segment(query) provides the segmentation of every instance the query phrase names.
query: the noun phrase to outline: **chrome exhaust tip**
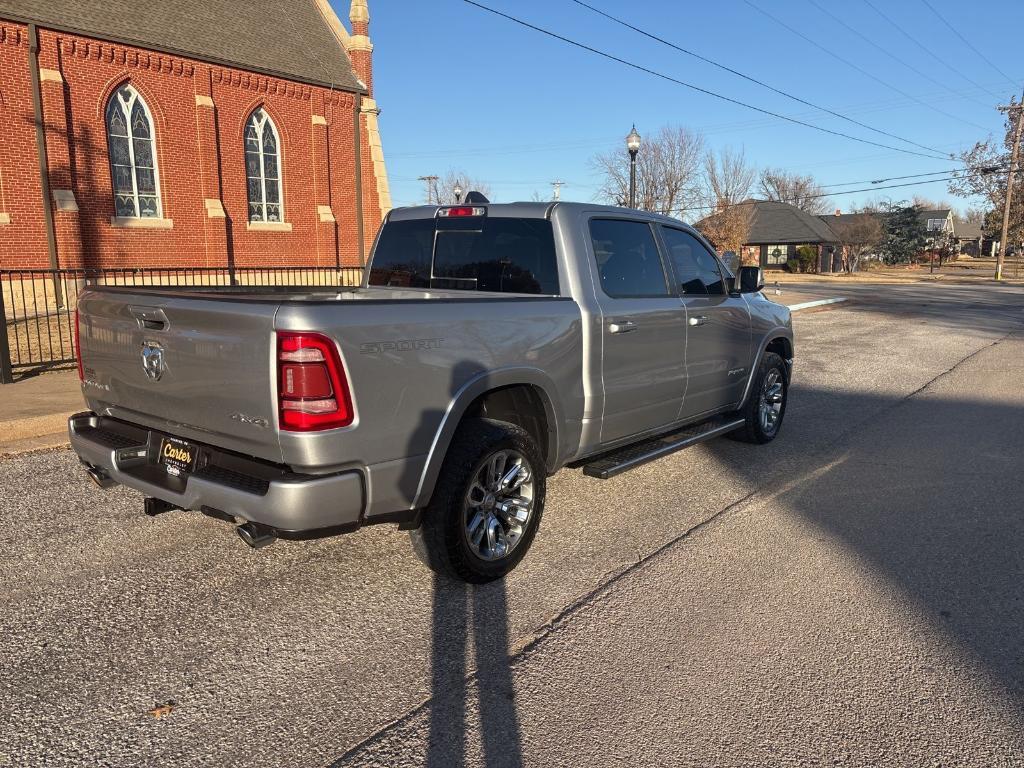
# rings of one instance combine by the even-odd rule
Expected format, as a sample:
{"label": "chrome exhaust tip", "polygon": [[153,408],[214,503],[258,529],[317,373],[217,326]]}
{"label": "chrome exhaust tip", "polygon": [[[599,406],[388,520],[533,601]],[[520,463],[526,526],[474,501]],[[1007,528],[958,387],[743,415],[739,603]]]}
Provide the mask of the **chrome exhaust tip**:
{"label": "chrome exhaust tip", "polygon": [[236,532],[243,541],[253,549],[259,549],[273,544],[278,538],[267,528],[259,524],[251,522],[247,522],[236,527]]}
{"label": "chrome exhaust tip", "polygon": [[86,471],[88,476],[97,487],[104,490],[111,488],[119,484],[114,480],[101,468],[89,465],[86,465]]}

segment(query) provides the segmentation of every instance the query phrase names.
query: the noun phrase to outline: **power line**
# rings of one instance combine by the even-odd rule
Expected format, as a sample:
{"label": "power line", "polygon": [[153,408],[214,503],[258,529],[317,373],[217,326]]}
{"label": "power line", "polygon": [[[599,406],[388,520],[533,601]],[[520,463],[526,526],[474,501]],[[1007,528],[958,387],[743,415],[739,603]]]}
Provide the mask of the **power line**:
{"label": "power line", "polygon": [[758,79],[673,43],[659,36],[635,26],[624,20],[599,9],[581,0],[571,0],[577,4],[601,16],[671,48],[758,85],[801,104],[826,113],[871,131],[941,155],[941,151],[859,121],[829,108],[818,105],[770,85]]}
{"label": "power line", "polygon": [[[389,152],[387,157],[392,160],[431,158],[462,158],[480,155],[486,156],[528,154],[579,149],[605,148],[622,140],[620,135],[592,139],[528,144],[508,144],[499,146],[446,148],[425,151]],[[752,119],[700,124],[692,126],[696,132],[718,134],[727,132],[761,128],[780,124],[779,120],[759,117]],[[903,104],[903,99],[888,99],[855,104],[847,107],[857,113],[870,113],[891,110]],[[965,94],[952,93],[938,97],[944,99],[959,98]],[[800,117],[813,117],[816,113],[809,110],[796,115]],[[949,159],[949,154],[938,148],[936,151],[945,155],[943,159]],[[877,158],[879,155],[871,155],[869,159]],[[548,183],[539,180],[537,184]]]}
{"label": "power line", "polygon": [[462,0],[466,3],[522,26],[578,48],[631,68],[718,99],[821,132],[866,144],[917,156],[944,160],[948,158],[884,144],[830,129],[770,111],[678,79],[595,48],[535,25],[472,0]]}
{"label": "power line", "polygon": [[853,62],[837,54],[833,51],[795,29],[778,18],[749,0],[742,0],[749,6],[795,35],[832,57],[907,99],[948,118],[962,122],[977,128],[981,127],[959,116],[940,109],[931,104],[916,97],[876,76]]}
{"label": "power line", "polygon": [[[844,28],[867,43],[872,47],[887,57],[923,78],[945,90],[948,86],[924,72],[884,47],[877,44],[870,38],[821,5],[817,0],[806,0],[810,4]],[[969,99],[983,108],[990,108],[989,104],[983,103],[974,99]],[[980,129],[985,130],[982,126],[971,124]]]}
{"label": "power line", "polygon": [[931,4],[928,0],[922,0],[923,4],[948,28],[969,48],[984,61],[994,70],[1009,82],[1015,85],[1016,87],[1017,83],[991,61],[942,16]]}
{"label": "power line", "polygon": [[[947,169],[947,170],[898,176],[876,179],[862,180],[860,181],[822,185],[822,189],[844,186],[849,186],[859,184],[881,184],[890,181],[924,177],[959,173],[960,169]],[[993,172],[1000,169],[993,167],[989,169],[984,169],[984,172]]]}
{"label": "power line", "polygon": [[[750,200],[724,206],[730,208],[746,205],[752,205],[763,202],[789,202],[832,197],[836,196],[869,192],[886,189],[904,188],[949,181],[994,173],[1007,173],[1009,169],[1000,169],[996,170],[987,170],[922,181],[910,182],[851,190],[802,196],[788,200],[771,201],[761,200]],[[671,209],[669,213],[681,213],[704,210],[716,210],[720,207],[716,205],[702,205]]]}
{"label": "power line", "polygon": [[924,52],[944,67],[980,90],[984,91],[998,98],[1003,97],[988,89],[969,77],[964,73],[951,65],[944,59],[940,57],[930,48],[921,42],[904,28],[881,10],[870,0],[863,0],[865,4]]}

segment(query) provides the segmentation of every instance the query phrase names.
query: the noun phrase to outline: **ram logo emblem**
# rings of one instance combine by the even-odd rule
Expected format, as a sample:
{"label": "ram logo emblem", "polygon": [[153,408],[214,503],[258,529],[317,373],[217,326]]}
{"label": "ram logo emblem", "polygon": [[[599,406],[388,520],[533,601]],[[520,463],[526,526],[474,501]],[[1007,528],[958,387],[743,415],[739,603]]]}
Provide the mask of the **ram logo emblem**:
{"label": "ram logo emblem", "polygon": [[161,378],[165,370],[164,359],[164,351],[160,343],[147,341],[142,345],[142,359],[143,369],[146,375],[150,380],[157,381]]}

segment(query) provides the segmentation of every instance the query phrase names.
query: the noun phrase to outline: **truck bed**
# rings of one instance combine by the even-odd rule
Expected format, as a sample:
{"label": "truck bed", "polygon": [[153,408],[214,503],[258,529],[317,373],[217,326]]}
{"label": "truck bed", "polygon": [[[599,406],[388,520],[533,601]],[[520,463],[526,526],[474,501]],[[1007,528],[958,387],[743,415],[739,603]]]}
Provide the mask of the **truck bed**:
{"label": "truck bed", "polygon": [[[577,426],[583,414],[581,312],[572,298],[397,288],[346,288],[342,289],[262,287],[170,288],[89,287],[79,303],[82,355],[85,362],[83,391],[91,411],[172,435],[285,466],[296,472],[318,476],[358,467],[390,489],[375,499],[385,505],[411,505],[421,481],[420,473],[452,399],[473,381],[500,376],[501,370],[527,370],[571,384],[549,389],[574,397],[566,417]],[[296,434],[278,429],[277,332],[318,332],[336,341],[352,393],[355,419],[351,426],[319,433]],[[145,346],[160,346],[165,368],[158,381],[147,376],[141,355]]]}

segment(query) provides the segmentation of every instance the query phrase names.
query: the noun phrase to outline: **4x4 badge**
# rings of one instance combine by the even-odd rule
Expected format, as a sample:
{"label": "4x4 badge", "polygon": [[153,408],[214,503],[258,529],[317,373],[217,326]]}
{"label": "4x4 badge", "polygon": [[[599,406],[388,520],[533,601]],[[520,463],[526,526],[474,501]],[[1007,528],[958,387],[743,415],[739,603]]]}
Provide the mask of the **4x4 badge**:
{"label": "4x4 badge", "polygon": [[156,381],[160,379],[164,372],[163,348],[159,343],[147,341],[142,345],[142,360],[143,368],[147,377],[151,380]]}

